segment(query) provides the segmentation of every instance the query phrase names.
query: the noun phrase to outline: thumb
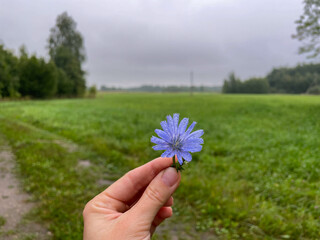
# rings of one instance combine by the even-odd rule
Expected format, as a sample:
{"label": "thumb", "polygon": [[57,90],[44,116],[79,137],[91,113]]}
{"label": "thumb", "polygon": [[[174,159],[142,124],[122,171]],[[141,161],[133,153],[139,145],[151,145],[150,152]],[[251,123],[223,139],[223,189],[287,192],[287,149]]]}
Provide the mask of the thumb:
{"label": "thumb", "polygon": [[146,189],[141,197],[138,202],[134,205],[130,211],[130,215],[137,221],[142,221],[142,223],[151,224],[161,207],[166,203],[177,188],[180,182],[181,176],[176,170],[175,168],[170,167],[160,172],[155,178],[154,178]]}

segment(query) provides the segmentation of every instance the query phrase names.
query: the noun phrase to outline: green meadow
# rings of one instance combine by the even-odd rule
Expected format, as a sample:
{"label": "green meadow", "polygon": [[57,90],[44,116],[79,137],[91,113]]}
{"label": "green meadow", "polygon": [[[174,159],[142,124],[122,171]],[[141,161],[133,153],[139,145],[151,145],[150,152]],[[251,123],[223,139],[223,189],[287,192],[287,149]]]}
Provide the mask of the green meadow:
{"label": "green meadow", "polygon": [[[197,121],[196,129],[202,129],[206,132],[203,137],[205,142],[202,152],[193,154],[193,160],[182,173],[182,182],[175,195],[174,216],[154,238],[159,239],[170,239],[174,235],[184,239],[188,237],[198,239],[320,239],[320,97],[291,95],[261,95],[175,94],[112,93],[99,95],[96,99],[73,99],[61,100],[0,102],[0,137],[9,143],[16,157],[18,175],[26,192],[31,194],[38,207],[31,213],[32,217],[46,226],[53,233],[53,239],[82,239],[82,211],[87,201],[104,189],[113,181],[128,171],[159,156],[162,152],[153,150],[150,138],[168,114],[180,113],[180,117],[189,117],[191,121]],[[85,162],[87,167],[78,163]]]}

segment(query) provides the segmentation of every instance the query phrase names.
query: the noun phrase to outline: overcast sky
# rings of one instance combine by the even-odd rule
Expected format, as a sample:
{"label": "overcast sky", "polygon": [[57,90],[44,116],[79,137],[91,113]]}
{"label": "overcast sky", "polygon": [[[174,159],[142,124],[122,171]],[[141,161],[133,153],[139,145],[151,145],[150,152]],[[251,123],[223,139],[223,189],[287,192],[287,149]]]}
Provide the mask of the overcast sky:
{"label": "overcast sky", "polygon": [[111,86],[135,86],[145,84],[169,85],[173,84],[184,85],[189,84],[189,71],[194,71],[196,85],[221,85],[225,77],[232,71],[242,79],[254,76],[263,76],[276,66],[293,66],[298,63],[306,61],[306,57],[297,54],[300,43],[290,37],[295,31],[294,21],[298,19],[302,12],[303,8],[302,0],[141,0],[34,0],[30,1],[22,0],[0,0],[0,38],[6,47],[17,50],[22,44],[26,45],[29,52],[42,56],[47,56],[46,41],[49,35],[49,30],[55,23],[56,16],[65,11],[72,16],[77,23],[78,29],[84,37],[87,60],[84,67],[88,73],[87,79],[89,85],[93,84]]}

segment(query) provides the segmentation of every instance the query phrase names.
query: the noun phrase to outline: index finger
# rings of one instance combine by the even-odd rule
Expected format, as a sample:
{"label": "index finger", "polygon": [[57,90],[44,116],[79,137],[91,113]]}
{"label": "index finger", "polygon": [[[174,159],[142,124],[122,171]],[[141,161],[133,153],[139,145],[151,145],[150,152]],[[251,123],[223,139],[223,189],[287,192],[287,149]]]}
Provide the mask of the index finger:
{"label": "index finger", "polygon": [[101,194],[107,195],[107,196],[124,203],[128,203],[142,190],[146,188],[153,179],[160,172],[167,167],[171,166],[172,162],[172,158],[163,158],[159,157],[137,168],[132,170],[126,174],[117,181],[110,186],[103,192]]}

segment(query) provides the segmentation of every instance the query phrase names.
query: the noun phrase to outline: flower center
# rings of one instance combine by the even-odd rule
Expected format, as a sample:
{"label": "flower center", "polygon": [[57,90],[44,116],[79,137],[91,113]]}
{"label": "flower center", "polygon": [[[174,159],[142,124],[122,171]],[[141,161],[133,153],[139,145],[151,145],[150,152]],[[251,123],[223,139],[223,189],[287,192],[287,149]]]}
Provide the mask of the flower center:
{"label": "flower center", "polygon": [[179,137],[175,137],[172,142],[172,147],[175,151],[176,150],[180,149],[181,145],[181,142]]}

